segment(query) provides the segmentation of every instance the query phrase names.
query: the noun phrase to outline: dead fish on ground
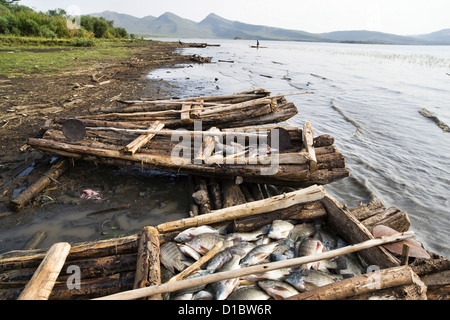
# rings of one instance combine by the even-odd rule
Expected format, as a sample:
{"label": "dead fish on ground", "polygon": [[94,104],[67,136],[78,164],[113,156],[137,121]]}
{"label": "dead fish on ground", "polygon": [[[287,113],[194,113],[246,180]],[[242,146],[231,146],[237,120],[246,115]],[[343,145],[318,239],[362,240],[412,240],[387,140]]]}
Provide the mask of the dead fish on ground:
{"label": "dead fish on ground", "polygon": [[187,245],[199,253],[203,255],[205,254],[213,248],[218,242],[226,240],[225,239],[225,237],[217,234],[211,233],[203,233],[194,237],[185,243]]}
{"label": "dead fish on ground", "polygon": [[175,270],[180,271],[184,270],[188,266],[191,264],[180,250],[175,242],[167,242],[160,246],[160,259],[162,264],[169,270],[173,273],[175,273]]}
{"label": "dead fish on ground", "polygon": [[298,291],[291,285],[287,283],[282,281],[268,280],[263,280],[258,282],[258,285],[269,295],[275,299],[279,300],[281,299],[285,299],[293,296],[299,294],[299,291]]}
{"label": "dead fish on ground", "polygon": [[271,228],[268,234],[269,238],[277,240],[284,239],[288,237],[290,232],[294,228],[293,224],[285,220],[274,220],[272,224]]}
{"label": "dead fish on ground", "polygon": [[210,292],[205,290],[202,290],[193,295],[193,300],[212,300],[214,299],[214,295]]}
{"label": "dead fish on ground", "polygon": [[212,228],[213,227],[207,226],[201,226],[199,227],[195,227],[187,229],[182,232],[179,233],[174,239],[175,241],[180,242],[185,242],[190,240],[194,237],[200,234],[205,233],[212,233],[219,234],[220,230]]}
{"label": "dead fish on ground", "polygon": [[271,297],[263,290],[260,287],[256,286],[246,286],[238,288],[230,294],[227,300],[269,300]]}
{"label": "dead fish on ground", "polygon": [[[173,293],[173,296],[176,296],[188,294],[194,294],[198,292],[203,290],[206,286],[206,284],[201,284],[196,286],[180,290]],[[199,270],[185,278],[186,280],[204,276],[212,274],[214,272],[211,270]]]}
{"label": "dead fish on ground", "polygon": [[244,242],[239,244],[232,247],[227,248],[224,250],[216,254],[207,264],[206,269],[211,270],[217,271],[218,270],[234,256],[232,255],[239,255],[243,258],[256,246],[253,244],[248,242]]}
{"label": "dead fish on ground", "polygon": [[242,241],[246,242],[255,241],[259,239],[259,237],[267,233],[263,228],[260,229],[253,232],[237,233],[232,233],[227,236],[226,235],[226,239],[230,241],[231,240]]}
{"label": "dead fish on ground", "polygon": [[290,268],[281,268],[283,269],[278,269],[265,272],[241,277],[242,280],[246,280],[252,282],[257,282],[263,280],[272,280],[283,281],[286,279],[290,272]]}
{"label": "dead fish on ground", "polygon": [[[225,300],[233,291],[237,287],[239,283],[239,278],[230,279],[216,282],[210,285],[211,290],[213,293],[215,300]],[[231,260],[226,263],[219,271],[222,272],[240,269],[241,267],[239,263],[241,259],[241,255],[234,255]]]}
{"label": "dead fish on ground", "polygon": [[279,243],[276,242],[265,245],[261,245],[254,248],[242,259],[241,264],[244,266],[249,266],[257,264],[265,260],[275,249],[278,245],[278,244]]}

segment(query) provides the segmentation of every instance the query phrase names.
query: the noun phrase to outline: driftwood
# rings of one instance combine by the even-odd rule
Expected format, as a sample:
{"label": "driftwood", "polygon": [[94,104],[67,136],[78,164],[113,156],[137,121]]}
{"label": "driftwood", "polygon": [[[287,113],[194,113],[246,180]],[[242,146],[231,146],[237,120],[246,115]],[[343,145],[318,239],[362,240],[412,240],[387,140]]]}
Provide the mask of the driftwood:
{"label": "driftwood", "polygon": [[[159,233],[154,227],[145,227],[141,232],[139,240],[139,244],[137,257],[136,272],[134,284],[133,288],[135,289],[157,285],[161,284],[160,265],[160,250]],[[148,300],[160,300],[163,298],[159,295],[148,298]]]}
{"label": "driftwood", "polygon": [[25,287],[17,300],[46,300],[48,299],[55,284],[57,278],[64,264],[70,249],[70,244],[66,243],[57,243],[51,247],[31,279]]}
{"label": "driftwood", "polygon": [[70,159],[63,159],[58,162],[39,179],[25,190],[21,194],[11,201],[9,205],[12,210],[17,211],[23,209],[26,204],[39,193],[47,187],[51,182],[55,180],[70,167]]}
{"label": "driftwood", "polygon": [[33,236],[22,249],[23,250],[31,250],[36,249],[39,245],[45,238],[47,235],[48,234],[44,231],[43,230],[36,232]]}
{"label": "driftwood", "polygon": [[414,284],[420,288],[422,299],[426,299],[426,286],[414,272],[412,269],[406,266],[401,266],[380,270],[376,272],[361,275],[320,287],[316,289],[299,294],[289,298],[286,300],[340,300],[364,294],[370,293],[389,288],[397,287]]}
{"label": "driftwood", "polygon": [[93,299],[95,300],[133,300],[157,294],[172,292],[196,286],[239,277],[247,275],[260,273],[294,266],[333,258],[342,255],[360,251],[366,249],[375,247],[383,244],[395,242],[412,237],[414,235],[412,231],[394,236],[371,240],[334,250],[319,254],[269,263],[254,266],[231,271],[221,272],[201,277],[176,282],[163,284],[159,286],[152,287],[123,292],[100,298]]}

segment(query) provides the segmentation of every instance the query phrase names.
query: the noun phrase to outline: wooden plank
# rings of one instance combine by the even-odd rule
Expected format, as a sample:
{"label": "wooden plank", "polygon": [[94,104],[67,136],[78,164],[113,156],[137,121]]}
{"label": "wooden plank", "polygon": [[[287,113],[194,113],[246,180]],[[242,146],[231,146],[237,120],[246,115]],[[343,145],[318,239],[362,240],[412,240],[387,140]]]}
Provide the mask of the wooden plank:
{"label": "wooden plank", "polygon": [[50,248],[45,257],[39,266],[31,279],[27,284],[17,300],[48,300],[56,281],[63,267],[71,247],[69,243],[56,243]]}
{"label": "wooden plank", "polygon": [[306,150],[310,157],[310,171],[311,173],[317,170],[318,169],[316,156],[314,148],[314,134],[313,129],[310,123],[305,121],[304,125],[302,135],[303,133],[303,143]]}
{"label": "wooden plank", "polygon": [[193,103],[196,103],[192,106],[190,116],[191,119],[199,119],[201,111],[203,108],[204,101],[202,100],[198,100]]}
{"label": "wooden plank", "polygon": [[[132,142],[122,149],[122,152],[129,155],[134,155],[139,149],[145,145],[154,137],[155,137],[156,133],[154,132],[155,133],[150,133],[142,135],[141,135]],[[148,129],[149,130],[156,131],[156,132],[161,130],[163,129],[165,125],[159,121],[155,121]]]}
{"label": "wooden plank", "polygon": [[183,104],[181,110],[181,122],[184,123],[189,123],[193,122],[190,117],[190,112],[192,104]]}

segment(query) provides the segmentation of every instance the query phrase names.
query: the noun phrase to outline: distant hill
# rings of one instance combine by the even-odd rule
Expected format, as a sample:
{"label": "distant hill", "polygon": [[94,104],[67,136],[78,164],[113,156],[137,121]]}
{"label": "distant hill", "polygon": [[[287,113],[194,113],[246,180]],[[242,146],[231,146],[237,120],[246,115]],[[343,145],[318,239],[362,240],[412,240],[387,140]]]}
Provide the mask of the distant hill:
{"label": "distant hill", "polygon": [[114,26],[125,28],[128,32],[146,36],[177,38],[232,39],[238,38],[247,39],[298,41],[325,42],[377,43],[411,45],[450,44],[450,28],[428,34],[413,36],[404,36],[379,32],[362,30],[340,31],[318,34],[310,33],[303,31],[248,24],[236,21],[228,20],[212,13],[199,23],[180,17],[168,11],[159,17],[148,16],[141,18],[109,11],[95,13],[90,15],[114,21]]}
{"label": "distant hill", "polygon": [[405,45],[411,45],[432,44],[428,43],[428,39],[420,39],[412,37],[371,31],[361,30],[353,30],[351,31],[339,31],[327,33],[323,33],[322,36],[342,42],[353,42],[376,43],[390,44]]}

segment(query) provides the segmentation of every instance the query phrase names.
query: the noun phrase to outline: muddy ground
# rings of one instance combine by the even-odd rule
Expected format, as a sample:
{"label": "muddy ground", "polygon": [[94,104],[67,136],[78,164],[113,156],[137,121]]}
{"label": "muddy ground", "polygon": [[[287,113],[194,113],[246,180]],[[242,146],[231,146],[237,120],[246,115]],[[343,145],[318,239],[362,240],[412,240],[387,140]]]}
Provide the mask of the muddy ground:
{"label": "muddy ground", "polygon": [[[49,158],[40,152],[27,147],[26,143],[28,138],[40,138],[43,133],[42,128],[46,121],[58,116],[66,116],[86,114],[89,108],[112,106],[119,104],[118,99],[135,99],[146,96],[170,96],[173,91],[171,85],[162,81],[151,80],[146,78],[147,74],[154,69],[164,67],[169,67],[184,63],[194,63],[189,56],[185,56],[175,53],[178,43],[168,43],[149,41],[144,45],[134,46],[127,48],[133,52],[128,58],[117,59],[112,62],[93,61],[90,67],[79,68],[69,72],[52,75],[41,74],[38,69],[28,76],[19,78],[9,78],[0,75],[0,217],[2,212],[9,211],[6,204],[13,198],[13,190],[20,186],[30,184],[47,170],[49,166]],[[33,174],[17,177],[25,170],[35,163]],[[41,50],[55,50],[50,48]]]}

